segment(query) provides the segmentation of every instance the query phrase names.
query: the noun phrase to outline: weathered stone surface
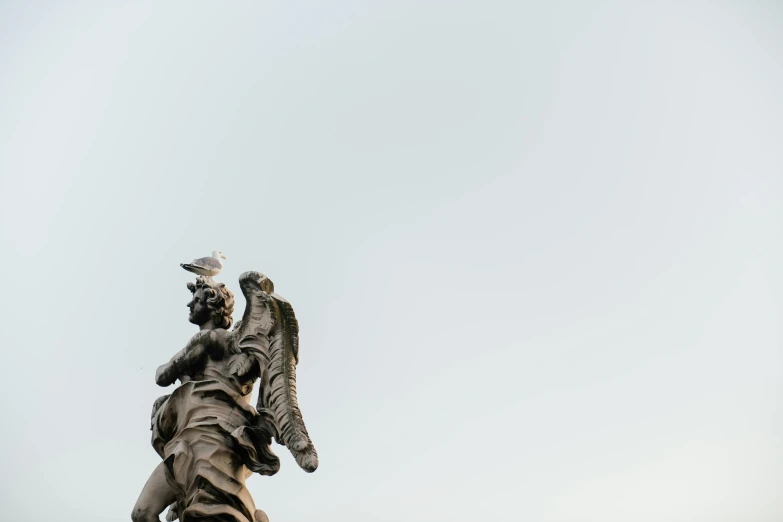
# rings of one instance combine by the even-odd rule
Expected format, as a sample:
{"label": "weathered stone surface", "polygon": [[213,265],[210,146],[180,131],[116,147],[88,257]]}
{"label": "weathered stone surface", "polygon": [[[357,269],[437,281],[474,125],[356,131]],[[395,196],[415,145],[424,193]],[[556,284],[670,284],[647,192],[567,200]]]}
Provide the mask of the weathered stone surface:
{"label": "weathered stone surface", "polygon": [[[193,295],[188,305],[190,322],[201,328],[171,360],[158,368],[155,378],[158,385],[165,386],[181,382],[173,392],[156,400],[152,412],[152,445],[162,459],[147,481],[132,512],[133,522],[159,521],[160,514],[170,505],[166,520],[201,521],[269,522],[264,512],[256,509],[244,482],[253,472],[273,476],[279,469],[279,460],[270,447],[273,438],[288,448],[302,469],[311,473],[318,467],[318,456],[308,434],[297,403],[295,367],[298,361],[298,324],[291,305],[275,293],[273,283],[259,272],[245,272],[239,277],[240,288],[248,301],[242,318],[232,329],[234,296],[224,284],[202,276],[188,286]],[[250,396],[257,381],[260,387],[257,404],[250,406]]]}

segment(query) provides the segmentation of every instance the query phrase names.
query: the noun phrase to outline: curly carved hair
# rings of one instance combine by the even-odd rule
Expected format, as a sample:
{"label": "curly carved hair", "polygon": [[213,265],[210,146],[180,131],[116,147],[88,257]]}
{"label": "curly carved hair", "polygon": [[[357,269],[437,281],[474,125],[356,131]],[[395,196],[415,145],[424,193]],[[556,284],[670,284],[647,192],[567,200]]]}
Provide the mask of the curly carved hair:
{"label": "curly carved hair", "polygon": [[199,289],[203,290],[204,295],[208,307],[212,313],[212,320],[216,328],[221,328],[226,329],[230,328],[233,322],[232,314],[234,307],[234,297],[232,292],[228,289],[224,283],[218,283],[213,280],[198,276],[195,283],[190,282],[186,284],[190,291],[195,294]]}

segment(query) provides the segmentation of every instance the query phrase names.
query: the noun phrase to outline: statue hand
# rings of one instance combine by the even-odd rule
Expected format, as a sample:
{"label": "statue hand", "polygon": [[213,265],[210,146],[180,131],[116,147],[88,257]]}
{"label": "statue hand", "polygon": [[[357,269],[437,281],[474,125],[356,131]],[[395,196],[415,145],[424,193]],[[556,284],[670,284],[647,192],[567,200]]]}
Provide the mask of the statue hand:
{"label": "statue hand", "polygon": [[174,383],[177,377],[176,377],[172,363],[166,363],[157,368],[156,374],[156,383],[160,386],[164,387]]}

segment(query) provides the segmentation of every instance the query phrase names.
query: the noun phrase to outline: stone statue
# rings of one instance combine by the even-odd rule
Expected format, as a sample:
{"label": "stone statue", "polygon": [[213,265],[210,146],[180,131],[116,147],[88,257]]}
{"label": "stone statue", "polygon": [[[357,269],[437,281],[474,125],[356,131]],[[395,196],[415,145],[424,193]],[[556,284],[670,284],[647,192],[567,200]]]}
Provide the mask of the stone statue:
{"label": "stone statue", "polygon": [[[270,449],[272,438],[288,448],[302,469],[310,473],[318,467],[317,453],[309,437],[297,403],[295,367],[298,361],[298,324],[290,304],[274,292],[273,282],[259,272],[244,272],[238,280],[247,302],[242,320],[231,329],[234,300],[232,292],[209,276],[201,276],[187,286],[193,295],[189,304],[189,320],[201,328],[182,349],[156,371],[156,383],[165,387],[179,380],[181,384],[170,394],[155,400],[152,413],[152,445],[162,459],[147,481],[132,512],[133,522],[160,522],[159,515],[169,506],[167,520],[186,522],[268,522],[265,512],[256,509],[244,482],[253,472],[273,476],[279,469],[279,459]],[[261,382],[256,407],[249,405],[255,381]],[[225,257],[217,251],[213,258]]]}

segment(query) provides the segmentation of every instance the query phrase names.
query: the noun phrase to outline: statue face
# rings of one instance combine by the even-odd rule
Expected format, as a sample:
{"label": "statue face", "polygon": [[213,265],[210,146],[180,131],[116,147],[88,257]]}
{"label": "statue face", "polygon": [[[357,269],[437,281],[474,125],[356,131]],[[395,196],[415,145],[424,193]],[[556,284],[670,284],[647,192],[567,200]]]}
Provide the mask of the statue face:
{"label": "statue face", "polygon": [[187,305],[190,310],[189,319],[190,322],[199,326],[204,324],[211,319],[211,311],[208,306],[204,294],[203,289],[198,289],[193,295],[193,297]]}

